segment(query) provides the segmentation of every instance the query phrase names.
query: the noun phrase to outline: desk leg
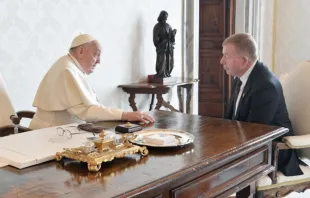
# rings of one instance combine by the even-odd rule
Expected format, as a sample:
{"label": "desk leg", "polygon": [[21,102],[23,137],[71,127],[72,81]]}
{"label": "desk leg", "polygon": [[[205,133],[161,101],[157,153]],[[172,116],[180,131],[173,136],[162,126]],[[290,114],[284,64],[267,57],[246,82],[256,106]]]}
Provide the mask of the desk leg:
{"label": "desk leg", "polygon": [[182,93],[181,86],[177,86],[177,92],[179,103],[179,111],[183,113],[184,111],[183,97]]}
{"label": "desk leg", "polygon": [[256,183],[254,182],[248,186],[240,191],[236,193],[236,198],[254,198],[255,193],[256,189]]}
{"label": "desk leg", "polygon": [[137,111],[138,110],[135,103],[134,98],[135,100],[135,94],[134,93],[130,93],[129,99],[129,103],[131,107],[133,110],[133,111]]}
{"label": "desk leg", "polygon": [[186,104],[186,113],[189,114],[190,114],[190,110],[191,110],[190,108],[192,96],[192,84],[188,84],[190,85],[185,85],[184,88],[186,88],[187,95]]}
{"label": "desk leg", "polygon": [[162,94],[156,94],[157,96],[157,103],[155,109],[159,110],[162,105],[163,101]]}
{"label": "desk leg", "polygon": [[154,99],[154,95],[156,94],[152,94],[150,106],[149,111],[151,111],[153,106]]}

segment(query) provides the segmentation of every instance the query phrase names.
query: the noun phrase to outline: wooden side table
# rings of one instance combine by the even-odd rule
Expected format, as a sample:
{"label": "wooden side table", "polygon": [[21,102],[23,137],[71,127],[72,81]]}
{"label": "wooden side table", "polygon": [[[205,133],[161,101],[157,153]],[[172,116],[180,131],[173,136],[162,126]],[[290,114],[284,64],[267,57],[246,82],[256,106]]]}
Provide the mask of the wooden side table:
{"label": "wooden side table", "polygon": [[[190,110],[190,106],[192,95],[192,86],[195,82],[199,82],[198,81],[197,79],[189,79],[175,78],[174,82],[169,82],[161,84],[149,83],[134,83],[122,85],[117,86],[123,89],[123,91],[129,94],[129,103],[134,112],[138,110],[136,106],[135,99],[135,95],[138,94],[152,94],[152,97],[149,110],[152,110],[152,108],[154,101],[155,94],[156,94],[157,102],[155,109],[159,110],[162,106],[163,106],[171,110],[171,111],[184,112],[184,106],[183,101],[182,88],[187,90],[186,91],[187,96],[186,101],[186,113],[190,113],[191,109]],[[168,93],[168,92],[173,86],[177,86],[177,91],[179,103],[179,111],[175,108],[168,102],[163,99],[162,95]]]}

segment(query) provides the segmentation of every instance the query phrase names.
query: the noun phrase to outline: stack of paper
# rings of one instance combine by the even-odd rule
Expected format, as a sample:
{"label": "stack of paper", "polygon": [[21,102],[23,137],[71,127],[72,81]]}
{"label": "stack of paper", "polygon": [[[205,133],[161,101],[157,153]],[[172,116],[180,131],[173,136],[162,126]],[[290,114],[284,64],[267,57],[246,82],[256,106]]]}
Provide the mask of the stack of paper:
{"label": "stack of paper", "polygon": [[79,131],[75,125],[70,125],[60,126],[63,128],[70,131],[72,135],[72,139],[67,139],[65,135],[61,136],[57,133],[56,127],[48,128],[17,134],[12,135],[0,138],[0,161],[4,164],[8,164],[18,168],[23,168],[55,159],[55,153],[63,151],[63,148],[73,148],[81,146],[87,141],[87,137],[93,137],[93,134],[85,131]]}

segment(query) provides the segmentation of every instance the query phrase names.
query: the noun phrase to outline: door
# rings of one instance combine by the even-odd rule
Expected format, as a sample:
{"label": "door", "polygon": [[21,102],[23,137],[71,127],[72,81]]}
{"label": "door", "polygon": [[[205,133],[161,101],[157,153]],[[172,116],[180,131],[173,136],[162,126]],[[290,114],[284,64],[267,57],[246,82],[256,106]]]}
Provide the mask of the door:
{"label": "door", "polygon": [[226,104],[229,97],[231,80],[225,72],[220,62],[222,55],[222,41],[234,32],[234,20],[235,0],[200,0],[199,47],[199,105],[199,115],[218,117],[222,117],[224,114]]}

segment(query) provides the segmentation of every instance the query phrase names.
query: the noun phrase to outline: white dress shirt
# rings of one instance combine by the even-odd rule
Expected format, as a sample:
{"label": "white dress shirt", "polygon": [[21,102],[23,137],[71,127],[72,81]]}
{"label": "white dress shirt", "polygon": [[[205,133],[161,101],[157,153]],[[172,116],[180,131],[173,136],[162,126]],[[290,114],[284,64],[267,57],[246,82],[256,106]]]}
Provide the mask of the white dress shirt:
{"label": "white dress shirt", "polygon": [[240,78],[241,82],[242,82],[239,93],[238,94],[237,100],[236,102],[236,106],[234,114],[236,115],[240,99],[243,92],[244,88],[251,73],[256,63],[256,60],[255,62]]}

